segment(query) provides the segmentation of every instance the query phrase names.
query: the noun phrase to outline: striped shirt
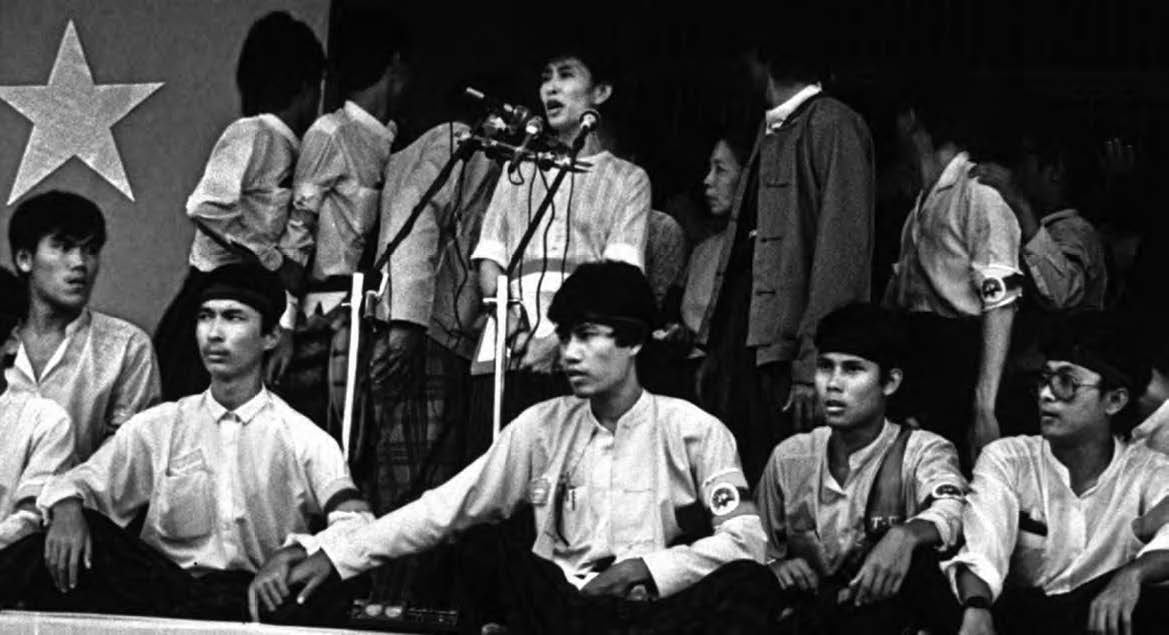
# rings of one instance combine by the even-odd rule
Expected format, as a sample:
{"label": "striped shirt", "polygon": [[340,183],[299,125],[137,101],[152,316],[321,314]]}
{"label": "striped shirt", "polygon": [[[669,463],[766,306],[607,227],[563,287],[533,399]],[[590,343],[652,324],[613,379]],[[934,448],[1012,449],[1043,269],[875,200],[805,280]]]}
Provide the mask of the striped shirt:
{"label": "striped shirt", "polygon": [[396,132],[395,124],[384,125],[355,103],[347,101],[342,108],[319,118],[305,134],[295,170],[292,205],[286,232],[280,242],[281,250],[303,266],[311,260],[310,281],[323,281],[330,276],[354,274],[377,219],[384,170]]}
{"label": "striped shirt", "polygon": [[[547,318],[547,308],[563,281],[579,264],[604,260],[625,261],[643,269],[651,195],[649,178],[641,168],[605,151],[580,160],[593,164],[587,173],[569,173],[562,183],[525,252],[511,280],[512,287],[523,304],[537,338],[549,335],[555,330]],[[514,176],[500,178],[484,219],[479,242],[472,255],[475,260],[490,260],[506,267],[528,225],[556,174],[556,169],[539,172],[534,164],[524,163]],[[522,185],[513,182],[522,176]]]}
{"label": "striped shirt", "polygon": [[[281,266],[284,256],[278,246],[288,220],[292,177],[299,145],[296,135],[276,115],[262,114],[237,120],[228,126],[213,148],[202,178],[187,201],[186,209],[188,217],[212,230],[222,239],[238,244],[255,255],[265,268],[274,271]],[[209,272],[222,265],[244,261],[244,257],[223,247],[202,231],[196,231],[189,257],[190,265],[203,272]]]}
{"label": "striped shirt", "polygon": [[43,512],[62,500],[79,496],[85,505],[102,513],[121,526],[126,526],[145,505],[148,511],[140,538],[184,569],[256,571],[280,548],[289,535],[322,528],[327,502],[336,494],[355,489],[339,446],[326,432],[264,388],[255,397],[232,412],[216,402],[209,391],[155,407],[132,418],[87,461],[48,483],[36,503]]}
{"label": "striped shirt", "polygon": [[135,414],[156,404],[160,398],[160,377],[154,349],[147,334],[130,322],[87,308],[65,328],[65,337],[37,377],[26,350],[16,331],[17,353],[14,365],[5,372],[11,391],[31,393],[54,401],[68,412],[73,425],[77,459],[84,461],[121,425]]}
{"label": "striped shirt", "polygon": [[1019,277],[1020,230],[1016,217],[1004,200],[993,188],[980,183],[968,174],[974,165],[963,151],[950,160],[931,191],[921,193],[903,228],[900,260],[894,267],[893,301],[897,307],[909,311],[927,312],[949,318],[972,317],[1015,302],[1021,294]]}

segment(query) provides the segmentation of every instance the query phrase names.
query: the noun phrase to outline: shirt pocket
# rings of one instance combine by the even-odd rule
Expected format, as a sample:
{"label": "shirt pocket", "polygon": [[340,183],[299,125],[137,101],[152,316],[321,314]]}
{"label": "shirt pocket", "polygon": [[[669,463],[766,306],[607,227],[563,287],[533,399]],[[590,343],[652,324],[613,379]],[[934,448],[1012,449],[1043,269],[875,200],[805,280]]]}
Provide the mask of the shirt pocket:
{"label": "shirt pocket", "polygon": [[[169,539],[187,541],[203,537],[211,532],[214,516],[214,502],[211,495],[211,473],[201,461],[183,466],[180,470],[168,471],[160,483],[156,504],[158,508],[157,525],[160,534]],[[176,464],[184,462],[181,457]]]}

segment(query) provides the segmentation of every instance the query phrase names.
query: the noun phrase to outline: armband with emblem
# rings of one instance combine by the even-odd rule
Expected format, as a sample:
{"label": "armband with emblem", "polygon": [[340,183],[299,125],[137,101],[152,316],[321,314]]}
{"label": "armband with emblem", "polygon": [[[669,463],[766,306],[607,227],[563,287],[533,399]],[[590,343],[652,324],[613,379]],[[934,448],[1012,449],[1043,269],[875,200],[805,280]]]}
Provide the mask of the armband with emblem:
{"label": "armband with emblem", "polygon": [[983,306],[988,307],[996,306],[1004,301],[1009,295],[1018,293],[1022,288],[1023,276],[1017,273],[1011,273],[1007,275],[987,272],[982,278],[979,287],[979,293]]}
{"label": "armband with emblem", "polygon": [[743,500],[749,496],[746,489],[738,487],[732,483],[723,481],[716,484],[710,489],[707,498],[707,506],[714,518],[722,518],[730,515],[740,508]]}
{"label": "armband with emblem", "polygon": [[952,483],[942,483],[935,486],[931,491],[926,501],[927,506],[935,500],[947,499],[961,501],[965,501],[965,493],[961,487]]}

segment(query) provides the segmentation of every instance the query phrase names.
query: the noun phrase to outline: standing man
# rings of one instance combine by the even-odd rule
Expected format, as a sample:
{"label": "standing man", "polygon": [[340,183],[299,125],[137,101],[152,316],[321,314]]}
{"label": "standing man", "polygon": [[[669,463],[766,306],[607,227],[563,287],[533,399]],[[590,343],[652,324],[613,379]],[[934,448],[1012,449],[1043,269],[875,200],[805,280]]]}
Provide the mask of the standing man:
{"label": "standing man", "polygon": [[88,199],[73,193],[53,191],[31,197],[18,206],[9,223],[9,242],[17,272],[27,286],[27,311],[14,331],[17,342],[15,363],[4,371],[12,392],[28,392],[55,401],[69,413],[74,429],[77,459],[85,460],[126,420],[160,400],[159,374],[154,351],[148,335],[133,324],[87,307],[100,266],[100,255],[106,239],[106,226],[100,209]]}
{"label": "standing man", "polygon": [[811,43],[771,37],[749,60],[750,69],[769,107],[735,197],[712,289],[714,300],[708,307],[697,337],[709,353],[699,372],[699,395],[701,403],[730,425],[737,437],[748,478],[757,478],[774,444],[796,431],[810,429],[819,419],[814,383],[816,352],[813,340],[816,323],[834,308],[868,299],[874,226],[875,185],[873,148],[868,127],[857,113],[822,91],[817,57]]}

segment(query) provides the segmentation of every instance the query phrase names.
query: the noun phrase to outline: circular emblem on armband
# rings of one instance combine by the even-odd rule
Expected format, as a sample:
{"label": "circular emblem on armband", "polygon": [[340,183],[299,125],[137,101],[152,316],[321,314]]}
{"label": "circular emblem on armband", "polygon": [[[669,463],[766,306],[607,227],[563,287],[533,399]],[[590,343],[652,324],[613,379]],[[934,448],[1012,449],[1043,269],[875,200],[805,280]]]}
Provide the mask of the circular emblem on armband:
{"label": "circular emblem on armband", "polygon": [[739,506],[741,501],[739,490],[731,483],[722,482],[717,484],[710,490],[708,498],[708,506],[714,516],[724,516],[729,514],[736,510]]}
{"label": "circular emblem on armband", "polygon": [[948,484],[940,484],[935,487],[932,493],[932,497],[936,499],[960,499],[964,498],[962,490],[955,485],[946,483]]}
{"label": "circular emblem on armband", "polygon": [[1004,282],[1001,278],[993,277],[988,277],[982,282],[981,289],[981,293],[983,297],[984,303],[991,304],[1002,300],[1006,295],[1006,286]]}

